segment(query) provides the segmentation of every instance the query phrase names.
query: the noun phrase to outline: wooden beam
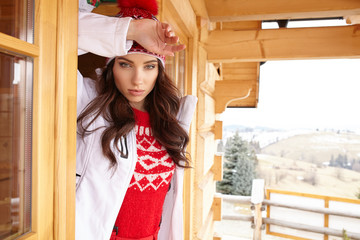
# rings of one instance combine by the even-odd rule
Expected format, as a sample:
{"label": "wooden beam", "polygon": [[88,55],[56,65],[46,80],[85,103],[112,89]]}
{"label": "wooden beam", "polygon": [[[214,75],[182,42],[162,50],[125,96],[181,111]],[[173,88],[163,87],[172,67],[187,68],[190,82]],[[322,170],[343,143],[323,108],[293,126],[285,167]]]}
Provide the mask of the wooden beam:
{"label": "wooden beam", "polygon": [[259,63],[257,62],[239,62],[235,63],[223,63],[222,66],[221,77],[222,75],[223,80],[251,80],[256,81],[258,78],[258,73]]}
{"label": "wooden beam", "polygon": [[[324,234],[334,236],[343,237],[343,230],[334,229],[322,227],[299,223],[286,221],[275,219],[267,218],[263,218],[263,222],[268,225],[274,225],[287,228],[299,230],[309,232]],[[349,238],[352,239],[360,239],[360,234],[357,232],[351,232],[347,231],[346,233]],[[277,236],[281,236],[289,238],[290,236],[291,235],[286,235],[278,232]],[[274,231],[269,233],[266,234],[268,234],[275,235]]]}
{"label": "wooden beam", "polygon": [[42,1],[36,0],[34,15],[35,19],[34,34],[34,43],[39,49],[39,57],[34,58],[33,94],[32,145],[32,189],[31,196],[32,200],[31,205],[31,231],[36,234],[34,239],[54,239],[54,188],[55,186],[54,181],[55,137],[56,137],[54,125],[55,121],[55,99],[56,93],[55,89],[57,30],[57,2],[53,1]]}
{"label": "wooden beam", "polygon": [[207,19],[208,19],[208,14],[206,8],[205,1],[203,0],[190,0],[190,3],[197,17],[198,16]]}
{"label": "wooden beam", "polygon": [[54,179],[55,183],[54,196],[54,240],[58,240],[65,239],[70,240],[75,239],[75,180],[74,176],[76,172],[76,122],[77,116],[76,114],[77,92],[76,88],[77,84],[77,70],[73,67],[77,65],[77,57],[78,7],[71,0],[57,1],[57,33],[56,60],[55,111],[55,164]]}
{"label": "wooden beam", "polygon": [[262,25],[261,21],[239,21],[237,22],[222,22],[221,25],[221,29],[217,29],[220,30],[254,30],[261,29],[261,25]]}
{"label": "wooden beam", "polygon": [[221,221],[222,219],[222,198],[220,197],[214,197],[213,203],[212,205],[212,209],[214,214],[213,215],[213,221]]}
{"label": "wooden beam", "polygon": [[214,132],[214,138],[215,140],[222,139],[223,135],[222,132],[223,134],[223,121],[215,121]]}
{"label": "wooden beam", "polygon": [[258,62],[272,60],[314,59],[341,58],[360,58],[360,25],[352,25],[354,26],[330,27],[308,28],[278,29],[248,30],[242,31],[233,31],[229,30],[223,31],[211,31],[205,45],[208,55],[208,61],[213,62]]}
{"label": "wooden beam", "polygon": [[14,37],[7,35],[3,33],[0,33],[0,48],[17,53],[25,55],[32,57],[38,57],[40,53],[39,46],[29,43]]}
{"label": "wooden beam", "polygon": [[323,1],[304,0],[298,1],[276,0],[254,0],[250,1],[228,0],[205,0],[209,19],[214,22],[219,21],[223,22],[234,21],[263,20],[286,19],[316,18],[333,17],[356,15],[360,14],[360,1],[354,0],[329,0],[325,2]]}
{"label": "wooden beam", "polygon": [[223,180],[223,163],[222,156],[216,155],[214,157],[214,163],[211,169],[211,170],[214,174],[214,179],[215,181],[219,181]]}
{"label": "wooden beam", "polygon": [[197,32],[197,27],[196,16],[192,7],[189,1],[190,0],[181,1],[173,0],[169,0],[167,1],[163,1],[163,11],[168,15],[174,17],[172,18],[176,20],[176,26],[173,24],[171,25],[175,28],[174,29],[176,33],[177,31],[176,27],[178,27],[185,33],[187,37],[193,37]]}
{"label": "wooden beam", "polygon": [[[235,106],[253,107],[257,106],[256,105],[256,99],[253,97],[256,95],[257,87],[257,82],[255,81],[230,80],[228,81],[217,81],[215,87],[215,91],[214,95],[215,101],[215,113],[221,113],[229,106],[234,106],[232,103],[233,101],[237,101],[238,105]],[[246,102],[246,104],[242,104],[242,102]]]}

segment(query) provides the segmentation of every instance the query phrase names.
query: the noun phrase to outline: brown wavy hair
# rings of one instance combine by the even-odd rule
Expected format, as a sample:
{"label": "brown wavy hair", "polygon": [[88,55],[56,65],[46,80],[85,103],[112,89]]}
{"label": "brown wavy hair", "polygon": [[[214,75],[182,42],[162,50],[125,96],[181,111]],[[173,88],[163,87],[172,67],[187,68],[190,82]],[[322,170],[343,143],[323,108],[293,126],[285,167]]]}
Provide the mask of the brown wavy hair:
{"label": "brown wavy hair", "polygon": [[[78,130],[78,134],[83,138],[87,135],[98,130],[98,129],[89,130],[89,128],[96,119],[101,116],[110,124],[106,127],[101,137],[101,142],[103,154],[109,159],[112,167],[117,165],[115,154],[112,150],[112,148],[119,152],[121,156],[127,158],[128,156],[126,141],[127,134],[134,128],[135,124],[134,112],[127,99],[120,93],[115,84],[113,72],[114,59],[105,67],[100,79],[96,81],[96,87],[98,94],[85,108],[77,118]],[[189,139],[187,132],[181,127],[176,117],[180,107],[180,94],[177,88],[165,72],[161,62],[158,60],[159,71],[154,88],[145,99],[145,109],[149,114],[153,134],[156,140],[165,148],[175,164],[185,168],[189,166],[189,161],[186,155],[185,149]]]}

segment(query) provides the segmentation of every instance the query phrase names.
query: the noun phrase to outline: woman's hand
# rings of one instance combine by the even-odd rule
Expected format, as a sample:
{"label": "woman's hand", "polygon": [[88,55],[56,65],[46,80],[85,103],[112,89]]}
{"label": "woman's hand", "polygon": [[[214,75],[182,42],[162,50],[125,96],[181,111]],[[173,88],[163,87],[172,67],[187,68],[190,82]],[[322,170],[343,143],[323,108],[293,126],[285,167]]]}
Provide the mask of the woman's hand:
{"label": "woman's hand", "polygon": [[139,20],[132,20],[130,23],[127,35],[127,39],[136,41],[138,43],[149,51],[162,55],[170,56],[174,56],[175,52],[183,50],[186,46],[182,44],[178,44],[179,37],[175,35],[170,25],[169,24],[149,19],[141,19]]}

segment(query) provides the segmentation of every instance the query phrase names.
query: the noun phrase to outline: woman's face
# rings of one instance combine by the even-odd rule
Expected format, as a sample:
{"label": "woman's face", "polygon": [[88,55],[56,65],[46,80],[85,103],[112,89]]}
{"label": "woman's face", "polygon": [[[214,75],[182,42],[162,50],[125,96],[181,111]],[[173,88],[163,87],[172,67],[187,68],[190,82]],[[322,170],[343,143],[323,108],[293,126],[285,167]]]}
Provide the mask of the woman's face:
{"label": "woman's face", "polygon": [[145,99],[147,95],[151,92],[155,85],[159,70],[158,62],[156,57],[151,56],[143,54],[130,54],[125,56],[117,57],[115,59],[113,70],[115,82],[117,88],[126,98],[129,102],[132,107],[145,112],[144,105]]}

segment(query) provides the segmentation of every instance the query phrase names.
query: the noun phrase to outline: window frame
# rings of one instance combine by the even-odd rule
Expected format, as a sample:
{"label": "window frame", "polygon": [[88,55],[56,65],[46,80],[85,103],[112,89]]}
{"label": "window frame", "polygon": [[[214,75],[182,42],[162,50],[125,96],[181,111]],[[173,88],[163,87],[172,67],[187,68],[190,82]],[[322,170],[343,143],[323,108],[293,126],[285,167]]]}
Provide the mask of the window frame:
{"label": "window frame", "polygon": [[34,0],[34,44],[30,43],[8,35],[0,33],[0,48],[19,54],[34,58],[33,73],[32,154],[31,231],[17,239],[23,240],[42,239],[75,239],[75,179],[76,157],[76,85],[77,51],[77,41],[78,5],[71,0],[53,1],[46,1]]}

